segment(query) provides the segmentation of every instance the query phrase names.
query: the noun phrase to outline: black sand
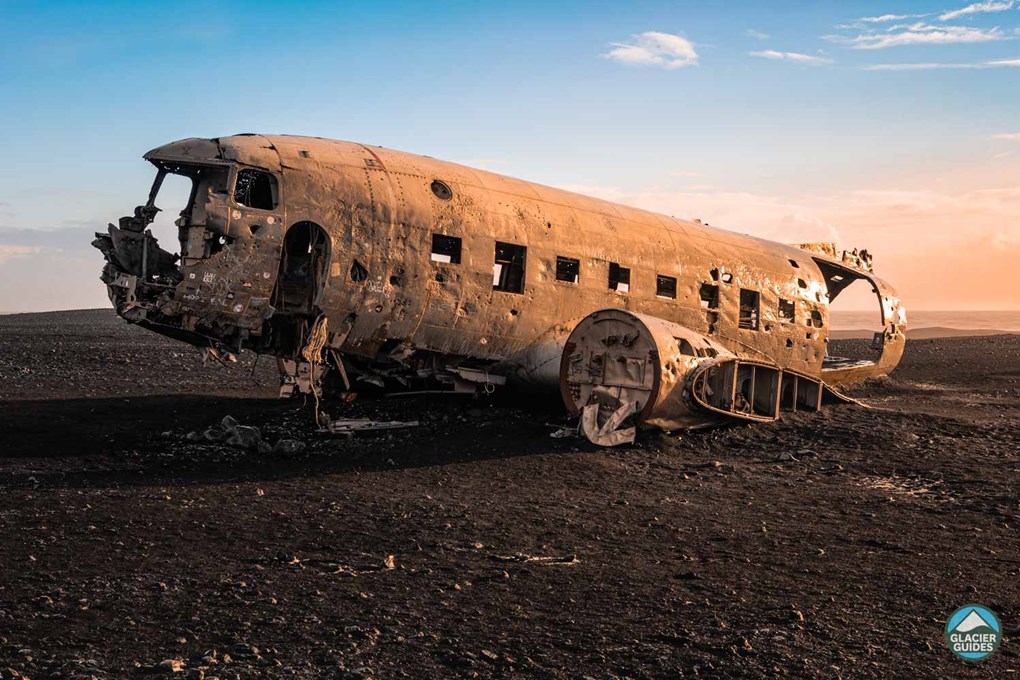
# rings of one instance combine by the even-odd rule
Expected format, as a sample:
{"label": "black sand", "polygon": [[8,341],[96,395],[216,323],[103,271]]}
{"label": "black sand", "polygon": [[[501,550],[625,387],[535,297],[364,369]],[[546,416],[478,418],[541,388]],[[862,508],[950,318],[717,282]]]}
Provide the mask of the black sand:
{"label": "black sand", "polygon": [[[538,677],[1008,677],[1020,668],[1020,519],[1020,335],[911,341],[898,372],[851,391],[877,408],[837,407],[777,424],[676,435],[646,433],[635,448],[608,451],[549,436],[563,416],[555,403],[517,406],[513,400],[362,399],[350,405],[327,404],[329,414],[422,421],[420,428],[344,439],[315,437],[310,407],[274,400],[274,365],[200,368],[194,350],[117,321],[109,311],[0,316],[0,677],[122,678],[148,675],[163,660],[176,660],[195,677],[252,678],[515,676]],[[1004,623],[1007,636],[995,656],[977,665],[952,658],[941,638],[945,620],[956,607],[972,601],[991,607]],[[296,436],[309,446],[298,455],[254,454],[185,439],[228,415],[261,428],[267,440]],[[863,352],[865,341],[834,341],[834,353]]]}

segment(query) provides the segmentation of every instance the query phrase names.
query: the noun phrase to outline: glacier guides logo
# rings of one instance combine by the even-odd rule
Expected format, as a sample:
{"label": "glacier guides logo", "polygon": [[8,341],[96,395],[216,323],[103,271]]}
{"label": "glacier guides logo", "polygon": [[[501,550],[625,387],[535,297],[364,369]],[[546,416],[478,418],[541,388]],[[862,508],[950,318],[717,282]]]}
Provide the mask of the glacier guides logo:
{"label": "glacier guides logo", "polygon": [[999,646],[1002,635],[1002,627],[998,618],[989,608],[976,604],[967,604],[954,611],[947,621],[944,636],[951,652],[958,657],[970,661],[982,660],[993,653]]}

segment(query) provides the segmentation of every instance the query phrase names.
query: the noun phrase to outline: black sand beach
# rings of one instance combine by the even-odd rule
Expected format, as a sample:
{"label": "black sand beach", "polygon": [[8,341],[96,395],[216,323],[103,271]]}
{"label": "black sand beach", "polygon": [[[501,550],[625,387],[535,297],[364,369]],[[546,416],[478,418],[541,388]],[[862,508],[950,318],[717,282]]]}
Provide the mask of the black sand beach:
{"label": "black sand beach", "polygon": [[[1009,677],[1020,668],[1015,632],[1020,618],[1020,335],[913,340],[895,374],[849,390],[871,407],[839,406],[773,424],[677,434],[644,433],[632,448],[598,451],[579,439],[549,437],[565,419],[556,401],[520,406],[513,398],[369,399],[324,405],[330,415],[421,422],[417,428],[342,438],[315,435],[311,405],[275,399],[275,366],[268,360],[202,368],[195,350],[118,321],[110,310],[0,316],[0,678],[123,678],[179,669],[204,678],[490,677]],[[952,657],[941,638],[945,620],[955,608],[974,601],[993,608],[1007,634],[998,653],[978,665]],[[307,444],[302,452],[261,454],[189,439],[227,416],[260,428],[266,441],[292,437]],[[845,356],[865,351],[866,340],[836,340],[831,351]]]}

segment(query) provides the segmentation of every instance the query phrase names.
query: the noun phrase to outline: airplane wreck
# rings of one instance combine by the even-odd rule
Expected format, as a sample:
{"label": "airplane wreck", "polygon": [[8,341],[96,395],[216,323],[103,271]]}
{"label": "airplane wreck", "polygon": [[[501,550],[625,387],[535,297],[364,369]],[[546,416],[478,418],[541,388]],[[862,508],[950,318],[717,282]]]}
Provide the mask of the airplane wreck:
{"label": "airplane wreck", "polygon": [[[503,387],[559,390],[568,411],[581,417],[581,430],[594,442],[605,446],[633,440],[635,426],[671,429],[709,426],[733,420],[765,422],[842,399],[836,386],[889,372],[897,365],[905,346],[906,312],[892,287],[874,274],[868,251],[838,251],[834,244],[785,245],[429,158],[367,145],[315,138],[245,134],[215,139],[185,139],[156,148],[143,156],[158,169],[147,202],[93,241],[108,260],[101,275],[117,313],[128,321],[226,357],[243,349],[278,358],[282,395],[350,389],[358,383],[409,390],[492,391]],[[862,280],[872,288],[885,330],[875,334],[871,361],[828,357],[829,304],[851,283]],[[178,252],[163,249],[151,232],[161,185],[170,173],[191,179],[191,195],[176,221],[179,232]]]}

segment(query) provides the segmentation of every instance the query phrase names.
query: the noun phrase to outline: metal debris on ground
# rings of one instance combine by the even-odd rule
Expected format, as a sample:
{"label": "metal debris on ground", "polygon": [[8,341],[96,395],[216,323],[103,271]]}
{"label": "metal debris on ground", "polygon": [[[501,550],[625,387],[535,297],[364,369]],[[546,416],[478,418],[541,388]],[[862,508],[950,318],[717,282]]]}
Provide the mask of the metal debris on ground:
{"label": "metal debris on ground", "polygon": [[575,565],[581,562],[575,555],[557,556],[533,556],[519,553],[517,554],[508,556],[498,555],[494,556],[497,561],[523,563],[536,562],[549,565]]}
{"label": "metal debris on ground", "polygon": [[375,421],[368,419],[341,419],[328,421],[324,426],[316,430],[320,433],[350,436],[359,431],[371,431],[400,429],[419,426],[419,421]]}
{"label": "metal debris on ground", "polygon": [[273,453],[289,455],[300,453],[306,448],[306,444],[300,440],[288,439],[280,439],[274,445],[264,439],[259,428],[255,427],[242,425],[232,416],[226,415],[218,425],[211,426],[202,432],[189,432],[186,436],[187,441],[206,444],[222,444],[233,447],[263,454]]}
{"label": "metal debris on ground", "polygon": [[628,427],[623,427],[624,422],[637,411],[637,402],[628,402],[613,411],[606,421],[601,426],[598,422],[600,403],[593,403],[586,406],[582,409],[580,431],[595,445],[608,447],[623,444],[634,443],[636,436],[636,428],[632,426]]}
{"label": "metal debris on ground", "polygon": [[578,436],[578,431],[576,427],[560,427],[551,433],[549,437],[558,439],[563,438],[569,438]]}

